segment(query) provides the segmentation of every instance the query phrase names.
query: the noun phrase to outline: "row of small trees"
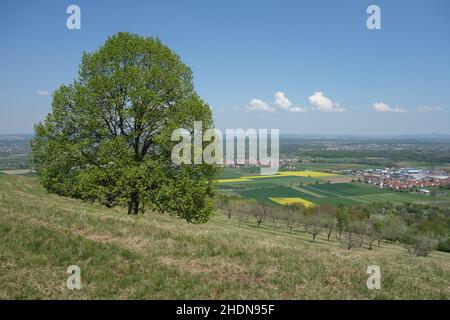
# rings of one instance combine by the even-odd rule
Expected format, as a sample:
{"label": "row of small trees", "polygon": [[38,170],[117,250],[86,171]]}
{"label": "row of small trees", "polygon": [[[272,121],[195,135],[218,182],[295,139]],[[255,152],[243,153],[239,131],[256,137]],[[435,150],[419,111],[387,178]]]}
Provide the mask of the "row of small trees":
{"label": "row of small trees", "polygon": [[283,225],[291,232],[298,228],[311,235],[313,242],[320,234],[324,234],[329,242],[333,235],[345,248],[350,249],[357,247],[365,247],[370,250],[376,245],[380,246],[382,242],[401,242],[406,248],[411,256],[427,256],[439,243],[447,238],[450,220],[444,221],[435,217],[426,219],[408,219],[400,212],[398,208],[389,204],[381,205],[344,207],[346,206],[333,207],[329,205],[312,206],[307,208],[301,204],[296,204],[277,206],[266,203],[261,203],[255,200],[246,200],[230,197],[219,197],[215,203],[217,209],[225,213],[230,221],[232,217],[237,219],[240,224],[253,218],[258,229],[264,223],[271,225],[275,230]]}

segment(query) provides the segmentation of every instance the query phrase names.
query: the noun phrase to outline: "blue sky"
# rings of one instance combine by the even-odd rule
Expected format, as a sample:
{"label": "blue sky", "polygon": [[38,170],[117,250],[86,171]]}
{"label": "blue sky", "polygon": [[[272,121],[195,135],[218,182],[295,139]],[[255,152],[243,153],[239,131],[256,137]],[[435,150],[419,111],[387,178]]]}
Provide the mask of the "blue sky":
{"label": "blue sky", "polygon": [[[375,1],[352,0],[332,1],[264,1],[260,0],[228,1],[55,1],[2,1],[0,5],[0,133],[32,133],[34,123],[41,121],[50,110],[52,92],[62,84],[70,83],[76,76],[82,52],[95,50],[111,35],[119,31],[128,31],[142,35],[156,36],[173,49],[193,70],[196,89],[200,96],[212,106],[217,128],[279,128],[281,134],[399,134],[450,133],[450,1]],[[67,30],[66,25],[66,9],[71,3],[81,7],[81,30]],[[367,8],[371,3],[381,7],[381,30],[368,30],[366,26]]]}

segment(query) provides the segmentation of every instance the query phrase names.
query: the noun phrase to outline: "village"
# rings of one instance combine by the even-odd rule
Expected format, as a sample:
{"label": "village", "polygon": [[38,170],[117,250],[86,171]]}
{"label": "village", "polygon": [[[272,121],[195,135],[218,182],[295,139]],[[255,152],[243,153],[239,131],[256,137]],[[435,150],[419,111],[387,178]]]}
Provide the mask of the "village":
{"label": "village", "polygon": [[415,189],[420,192],[426,194],[430,194],[431,191],[427,188],[432,187],[445,186],[450,185],[450,174],[445,171],[439,170],[422,169],[414,168],[383,168],[381,169],[357,169],[343,170],[338,173],[348,175],[352,175],[358,178],[358,181],[379,186],[381,188],[387,188],[393,190],[398,190]]}

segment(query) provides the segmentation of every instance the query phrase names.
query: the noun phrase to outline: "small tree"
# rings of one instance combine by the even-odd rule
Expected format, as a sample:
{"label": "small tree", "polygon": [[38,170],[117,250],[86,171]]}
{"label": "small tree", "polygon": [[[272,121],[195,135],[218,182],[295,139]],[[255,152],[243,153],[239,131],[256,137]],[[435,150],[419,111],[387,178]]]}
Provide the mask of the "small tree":
{"label": "small tree", "polygon": [[235,200],[237,201],[232,201],[230,204],[231,210],[237,214],[239,227],[240,227],[243,222],[247,221],[252,212],[253,208],[253,201],[251,200]]}
{"label": "small tree", "polygon": [[349,250],[359,244],[359,239],[355,231],[358,228],[353,224],[355,223],[348,223],[348,224],[342,232],[338,239],[343,246]]}
{"label": "small tree", "polygon": [[217,198],[216,199],[215,203],[215,208],[221,210],[225,213],[227,217],[229,222],[230,222],[233,211],[235,211],[236,207],[233,202],[237,201],[231,197],[227,196],[221,196]]}
{"label": "small tree", "polygon": [[435,249],[439,242],[433,234],[427,233],[422,234],[420,233],[417,233],[406,236],[404,239],[405,244],[404,245],[411,256],[421,256],[426,257],[429,253]]}
{"label": "small tree", "polygon": [[253,216],[256,220],[257,224],[257,228],[259,228],[262,222],[268,217],[270,212],[273,206],[262,203],[260,203],[255,200],[252,205],[252,214]]}
{"label": "small tree", "polygon": [[339,205],[336,212],[336,226],[338,233],[338,234],[340,238],[342,234],[346,228],[348,224],[349,220],[349,212],[346,207],[342,206],[344,205]]}
{"label": "small tree", "polygon": [[372,246],[373,242],[377,241],[378,243],[378,248],[380,245],[380,243],[383,238],[385,234],[386,220],[386,216],[379,214],[372,214],[367,222],[367,226],[366,230],[368,241],[368,249],[372,251]]}
{"label": "small tree", "polygon": [[268,208],[268,214],[272,222],[272,225],[275,230],[278,228],[277,221],[281,219],[283,220],[285,208],[284,210],[283,206],[275,206],[269,205]]}
{"label": "small tree", "polygon": [[306,210],[304,216],[303,214],[302,222],[305,228],[306,232],[312,235],[312,239],[314,242],[316,238],[320,233],[321,231],[323,226],[322,213],[320,209],[320,207],[311,207]]}
{"label": "small tree", "polygon": [[412,256],[421,256],[426,257],[432,251],[436,248],[440,241],[444,238],[447,233],[446,226],[442,224],[438,218],[437,220],[430,220],[410,226],[406,231],[402,239],[408,252]]}
{"label": "small tree", "polygon": [[337,224],[336,217],[336,211],[334,207],[327,205],[325,205],[320,207],[320,211],[321,210],[323,215],[322,218],[322,224],[327,233],[327,240],[330,241],[330,239],[331,235]]}
{"label": "small tree", "polygon": [[354,235],[356,236],[357,242],[358,247],[362,248],[367,239],[367,243],[368,242],[368,238],[369,230],[368,232],[369,227],[368,220],[366,219],[359,219],[353,222],[354,226]]}
{"label": "small tree", "polygon": [[[386,214],[386,219],[385,224],[383,228],[382,233],[383,234],[382,239],[386,240],[387,241],[398,241],[401,237],[401,236],[405,234],[407,227],[404,221],[399,217],[393,214],[388,214],[387,216]],[[379,247],[381,241],[381,239],[378,244]]]}
{"label": "small tree", "polygon": [[305,209],[303,205],[301,204],[292,204],[285,207],[284,206],[283,212],[283,216],[286,223],[287,228],[291,231],[293,230],[295,223],[299,221],[302,214],[304,213]]}
{"label": "small tree", "polygon": [[361,236],[363,224],[361,222],[361,218],[360,218],[356,207],[350,211],[346,211],[345,219],[342,225],[342,231],[340,235],[336,235],[338,239],[343,246],[349,250],[354,247],[362,245],[362,241]]}

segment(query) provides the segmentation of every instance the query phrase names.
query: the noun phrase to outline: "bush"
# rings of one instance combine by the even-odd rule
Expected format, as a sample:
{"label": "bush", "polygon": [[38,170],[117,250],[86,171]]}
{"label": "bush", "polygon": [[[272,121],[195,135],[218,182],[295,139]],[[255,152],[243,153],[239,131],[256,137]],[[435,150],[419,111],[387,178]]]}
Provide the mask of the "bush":
{"label": "bush", "polygon": [[412,256],[419,256],[426,257],[429,253],[435,249],[439,242],[440,241],[430,234],[417,234],[409,237],[406,241],[405,246],[408,252]]}

